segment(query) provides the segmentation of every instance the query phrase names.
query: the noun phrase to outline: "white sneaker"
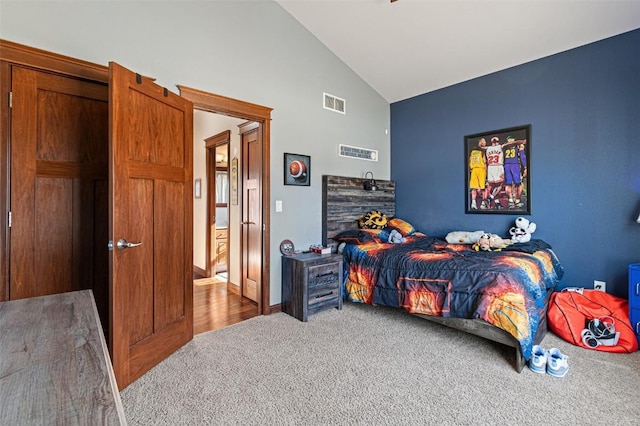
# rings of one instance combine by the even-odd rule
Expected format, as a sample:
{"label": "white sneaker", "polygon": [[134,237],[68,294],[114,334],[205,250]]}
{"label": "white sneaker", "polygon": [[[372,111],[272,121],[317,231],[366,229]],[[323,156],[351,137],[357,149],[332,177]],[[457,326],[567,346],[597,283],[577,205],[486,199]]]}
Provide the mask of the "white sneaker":
{"label": "white sneaker", "polygon": [[547,366],[547,361],[548,355],[545,349],[538,345],[534,345],[532,349],[532,353],[529,362],[529,368],[533,371],[540,374],[545,374]]}
{"label": "white sneaker", "polygon": [[564,377],[568,371],[568,356],[563,354],[556,348],[552,348],[548,351],[547,366],[547,373],[555,377]]}

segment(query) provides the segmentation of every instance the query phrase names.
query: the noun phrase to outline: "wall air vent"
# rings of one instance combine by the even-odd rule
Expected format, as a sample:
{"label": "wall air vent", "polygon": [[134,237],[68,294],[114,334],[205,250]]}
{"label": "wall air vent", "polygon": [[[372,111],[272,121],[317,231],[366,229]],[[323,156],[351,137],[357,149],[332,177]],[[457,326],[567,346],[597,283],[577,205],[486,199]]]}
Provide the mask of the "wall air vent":
{"label": "wall air vent", "polygon": [[370,149],[357,147],[341,144],[339,144],[339,156],[344,157],[366,160],[371,161],[378,161],[378,151]]}
{"label": "wall air vent", "polygon": [[329,94],[327,93],[323,93],[323,107],[326,109],[343,114],[346,114],[346,102],[345,100]]}

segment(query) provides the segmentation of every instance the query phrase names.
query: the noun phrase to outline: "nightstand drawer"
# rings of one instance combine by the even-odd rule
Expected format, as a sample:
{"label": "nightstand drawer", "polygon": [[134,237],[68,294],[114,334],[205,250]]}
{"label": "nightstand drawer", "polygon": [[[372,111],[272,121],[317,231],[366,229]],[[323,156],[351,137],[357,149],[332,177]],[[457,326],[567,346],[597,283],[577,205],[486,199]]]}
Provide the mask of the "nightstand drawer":
{"label": "nightstand drawer", "polygon": [[308,284],[309,288],[319,286],[323,286],[327,284],[334,283],[338,283],[340,274],[339,262],[330,264],[309,267],[308,272]]}
{"label": "nightstand drawer", "polygon": [[327,299],[320,303],[310,304],[308,306],[308,315],[310,316],[315,314],[326,310],[332,308],[342,309],[341,299],[335,297],[330,299]]}
{"label": "nightstand drawer", "polygon": [[335,283],[331,283],[326,285],[309,288],[308,295],[308,301],[309,305],[316,303],[319,303],[327,299],[337,298],[339,294],[339,288],[336,281]]}

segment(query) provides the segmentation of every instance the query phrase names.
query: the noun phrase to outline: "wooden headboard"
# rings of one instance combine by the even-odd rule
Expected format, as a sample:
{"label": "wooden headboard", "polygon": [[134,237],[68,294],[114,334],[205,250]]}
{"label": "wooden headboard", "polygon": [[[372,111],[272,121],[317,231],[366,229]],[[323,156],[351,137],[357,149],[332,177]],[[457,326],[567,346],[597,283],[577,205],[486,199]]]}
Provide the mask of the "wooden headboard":
{"label": "wooden headboard", "polygon": [[334,252],[337,244],[333,238],[342,231],[358,228],[357,221],[362,215],[372,210],[378,210],[390,217],[395,216],[395,181],[376,180],[378,191],[365,191],[362,184],[366,179],[358,178],[323,175],[322,198],[322,244],[332,246]]}

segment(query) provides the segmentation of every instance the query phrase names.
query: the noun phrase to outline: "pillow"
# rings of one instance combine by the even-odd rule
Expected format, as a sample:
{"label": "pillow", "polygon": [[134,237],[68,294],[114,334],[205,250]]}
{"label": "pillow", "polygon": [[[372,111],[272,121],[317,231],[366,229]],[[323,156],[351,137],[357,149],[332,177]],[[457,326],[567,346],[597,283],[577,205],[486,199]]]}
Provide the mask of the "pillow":
{"label": "pillow", "polygon": [[412,235],[417,231],[414,226],[408,222],[396,217],[395,217],[388,220],[387,225],[388,228],[392,228],[390,231],[394,229],[400,233],[404,237]]}
{"label": "pillow", "polygon": [[480,230],[475,232],[467,231],[454,231],[449,233],[445,238],[446,241],[451,244],[475,244],[478,240],[484,233],[484,231]]}
{"label": "pillow", "polygon": [[370,243],[378,243],[382,242],[378,235],[381,232],[378,230],[360,229],[358,230],[347,230],[340,233],[334,237],[334,241],[335,240],[342,243],[343,242],[358,245]]}
{"label": "pillow", "polygon": [[358,221],[359,228],[364,229],[380,229],[384,228],[387,224],[387,216],[379,211],[375,210],[372,210],[359,218]]}

